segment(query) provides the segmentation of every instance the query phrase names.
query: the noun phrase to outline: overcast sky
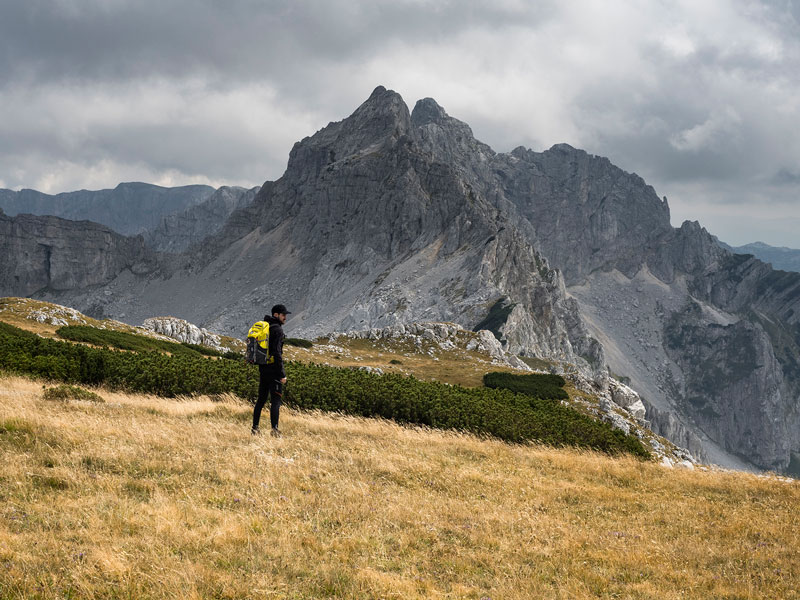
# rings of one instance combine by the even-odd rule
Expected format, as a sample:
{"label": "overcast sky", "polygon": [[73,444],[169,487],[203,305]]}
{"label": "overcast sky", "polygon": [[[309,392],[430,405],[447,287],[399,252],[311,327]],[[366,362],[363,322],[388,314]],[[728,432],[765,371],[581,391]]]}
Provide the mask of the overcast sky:
{"label": "overcast sky", "polygon": [[640,175],[670,202],[674,226],[690,218],[733,245],[756,241],[800,248],[800,0],[744,1],[698,0],[439,1],[417,0],[0,0],[0,187],[37,189],[48,193],[112,187],[122,181],[142,181],[169,186],[196,183],[253,186],[282,175],[292,143],[351,113],[379,84],[398,91],[411,107],[421,97],[434,97],[451,115],[470,124],[477,137],[502,153],[521,145],[540,151],[562,141],[611,159],[617,166]]}

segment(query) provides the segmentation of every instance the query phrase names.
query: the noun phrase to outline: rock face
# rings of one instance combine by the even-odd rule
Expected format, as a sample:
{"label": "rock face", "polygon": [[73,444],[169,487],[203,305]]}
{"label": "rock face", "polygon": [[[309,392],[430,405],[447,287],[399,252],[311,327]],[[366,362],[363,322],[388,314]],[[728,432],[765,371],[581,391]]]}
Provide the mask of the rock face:
{"label": "rock face", "polygon": [[113,189],[90,191],[84,190],[51,195],[27,189],[18,192],[0,188],[0,207],[9,216],[20,214],[49,215],[72,220],[88,220],[105,225],[117,232],[127,235],[134,235],[157,227],[162,217],[185,210],[189,207],[201,203],[212,195],[214,188],[202,185],[194,185],[171,188],[142,183],[122,183]]}
{"label": "rock face", "polygon": [[668,203],[639,177],[622,171],[606,160],[562,144],[540,153],[521,148],[498,155],[431,99],[421,99],[410,113],[400,95],[380,87],[352,115],[295,144],[284,176],[262,186],[252,203],[234,211],[221,230],[188,253],[163,262],[159,272],[142,276],[125,269],[102,290],[47,288],[42,298],[137,322],[154,314],[171,314],[238,337],[275,302],[287,304],[294,313],[286,328],[302,337],[441,320],[494,331],[506,351],[574,363],[586,379],[611,394],[605,365],[635,388],[654,428],[706,459],[727,466],[785,469],[800,448],[800,274],[774,271],[756,259],[727,253],[698,223],[685,222],[678,230],[670,225]]}
{"label": "rock face", "polygon": [[10,217],[0,213],[0,296],[22,296],[96,287],[108,283],[124,270],[141,276],[152,271],[157,267],[155,255],[145,247],[141,237],[125,237],[97,223],[71,221],[54,217],[26,215]]}
{"label": "rock face", "polygon": [[212,193],[207,199],[180,212],[164,216],[158,226],[144,234],[145,243],[156,250],[164,252],[181,252],[219,231],[233,211],[252,203],[261,186],[249,189],[223,186]]}

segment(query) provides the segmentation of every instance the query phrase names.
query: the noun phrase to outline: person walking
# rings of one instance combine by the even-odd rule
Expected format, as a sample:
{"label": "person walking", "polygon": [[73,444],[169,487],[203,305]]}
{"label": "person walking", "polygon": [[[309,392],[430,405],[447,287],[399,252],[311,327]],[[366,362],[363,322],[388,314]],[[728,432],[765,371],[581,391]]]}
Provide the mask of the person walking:
{"label": "person walking", "polygon": [[262,409],[270,398],[270,408],[271,434],[276,437],[280,437],[280,430],[278,429],[280,408],[282,403],[283,387],[287,380],[283,360],[282,353],[285,336],[282,327],[290,313],[283,304],[278,304],[272,307],[271,316],[267,315],[263,319],[269,323],[269,336],[268,340],[269,364],[259,364],[259,387],[258,398],[254,408],[252,429],[251,434],[259,435],[259,425]]}

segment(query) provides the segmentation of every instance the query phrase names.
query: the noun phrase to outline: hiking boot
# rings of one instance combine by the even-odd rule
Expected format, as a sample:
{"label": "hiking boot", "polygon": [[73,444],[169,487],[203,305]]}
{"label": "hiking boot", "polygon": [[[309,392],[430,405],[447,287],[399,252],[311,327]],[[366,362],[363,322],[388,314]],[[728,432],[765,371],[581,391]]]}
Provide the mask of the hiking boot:
{"label": "hiking boot", "polygon": [[260,432],[258,428],[252,428],[251,431],[251,435],[256,436],[260,435],[261,432]]}
{"label": "hiking boot", "polygon": [[271,429],[271,436],[273,437],[280,438],[282,434],[281,433],[277,427]]}

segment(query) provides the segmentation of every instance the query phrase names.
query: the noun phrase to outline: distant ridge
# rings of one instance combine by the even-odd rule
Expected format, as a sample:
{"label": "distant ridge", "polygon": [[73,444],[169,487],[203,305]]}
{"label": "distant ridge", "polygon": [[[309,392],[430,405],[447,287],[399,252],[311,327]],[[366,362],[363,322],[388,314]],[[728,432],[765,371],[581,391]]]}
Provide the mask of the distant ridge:
{"label": "distant ridge", "polygon": [[775,247],[762,242],[757,242],[735,247],[730,246],[722,242],[719,242],[723,247],[737,254],[751,254],[763,262],[772,264],[774,269],[787,271],[800,272],[800,249],[794,249],[786,247]]}
{"label": "distant ridge", "polygon": [[20,214],[49,215],[77,221],[86,220],[99,223],[125,235],[135,235],[158,226],[162,218],[201,203],[212,195],[216,189],[206,185],[192,185],[169,188],[145,183],[121,183],[114,188],[95,191],[83,190],[51,195],[29,189],[14,191],[0,188],[0,208],[9,216]]}

